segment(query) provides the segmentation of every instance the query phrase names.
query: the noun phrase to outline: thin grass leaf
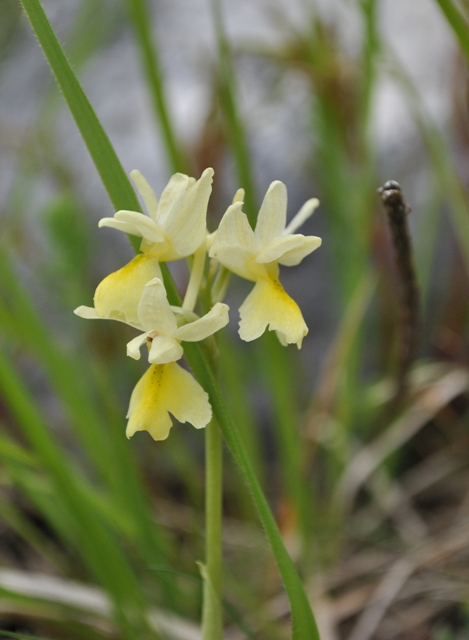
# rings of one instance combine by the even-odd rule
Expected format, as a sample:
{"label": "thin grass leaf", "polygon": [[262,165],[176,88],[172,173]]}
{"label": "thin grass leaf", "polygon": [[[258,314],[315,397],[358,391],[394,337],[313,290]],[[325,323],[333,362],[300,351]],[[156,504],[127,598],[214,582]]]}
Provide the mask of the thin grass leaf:
{"label": "thin grass leaf", "polygon": [[71,68],[67,59],[41,5],[38,0],[20,0],[62,92],[100,176],[106,190],[114,207],[136,211],[140,211],[140,206],[135,193],[116,154],[87,97]]}
{"label": "thin grass leaf", "polygon": [[0,629],[0,636],[2,637],[13,638],[18,638],[21,640],[48,640],[43,636],[34,636],[21,633],[18,633],[10,631],[1,631]]}
{"label": "thin grass leaf", "polygon": [[294,393],[295,379],[295,364],[290,353],[281,345],[273,332],[266,332],[258,342],[258,355],[263,373],[263,377],[269,387],[271,406],[273,407],[277,441],[277,447],[281,468],[281,476],[284,480],[285,495],[294,509],[294,520],[293,525],[300,533],[303,546],[307,544],[312,522],[314,518],[311,501],[303,475],[302,455],[303,443],[300,431],[301,417],[297,398]]}
{"label": "thin grass leaf", "polygon": [[[248,398],[250,379],[246,379],[246,373],[249,368],[248,354],[237,348],[228,337],[225,332],[220,332],[217,336],[217,342],[220,351],[219,368],[223,388],[227,390],[225,396],[229,405],[229,409],[240,431],[258,479],[263,483],[265,474],[258,431],[256,427],[253,411]],[[249,505],[247,513],[252,509]]]}
{"label": "thin grass leaf", "polygon": [[155,43],[151,31],[151,17],[146,0],[127,0],[129,13],[133,23],[142,62],[154,109],[155,117],[160,126],[162,134],[168,162],[172,173],[185,172],[186,164],[177,141],[167,105],[157,47]]}
{"label": "thin grass leaf", "polygon": [[467,62],[469,62],[469,23],[465,17],[461,13],[452,0],[435,0],[443,13],[448,23],[454,32],[456,36],[462,51],[466,58]]}
{"label": "thin grass leaf", "polygon": [[133,640],[138,629],[143,633],[148,627],[145,614],[144,599],[139,582],[124,554],[108,531],[96,517],[95,510],[91,508],[75,471],[69,466],[61,453],[56,447],[32,401],[5,355],[0,350],[0,386],[4,399],[14,418],[19,424],[53,479],[57,491],[62,497],[74,527],[72,538],[78,536],[79,545],[78,550],[86,562],[90,571],[112,595],[116,608],[116,621],[127,638]]}
{"label": "thin grass leaf", "polygon": [[235,79],[228,40],[225,33],[220,0],[210,0],[218,47],[220,82],[220,93],[229,139],[233,152],[239,186],[245,189],[244,207],[251,226],[255,227],[257,212],[253,175],[246,133],[242,121],[236,99]]}
{"label": "thin grass leaf", "polygon": [[244,476],[250,489],[266,534],[270,544],[290,602],[292,621],[292,638],[296,640],[319,640],[319,635],[315,620],[307,597],[300,579],[293,563],[285,548],[276,523],[254,471],[242,439],[225,404],[224,400],[208,361],[199,343],[184,343],[184,350],[189,363],[197,378],[209,395],[212,408],[231,452]]}

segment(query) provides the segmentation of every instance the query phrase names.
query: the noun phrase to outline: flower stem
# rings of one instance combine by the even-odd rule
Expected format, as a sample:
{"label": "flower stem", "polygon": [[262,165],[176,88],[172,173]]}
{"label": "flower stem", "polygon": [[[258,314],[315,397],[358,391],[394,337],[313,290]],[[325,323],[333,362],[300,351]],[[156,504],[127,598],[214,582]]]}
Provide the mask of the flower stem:
{"label": "flower stem", "polygon": [[205,429],[206,473],[205,493],[206,499],[206,546],[204,590],[202,620],[202,640],[222,640],[223,634],[222,593],[222,441],[220,429],[216,421],[212,419]]}
{"label": "flower stem", "polygon": [[194,310],[198,295],[204,271],[205,260],[206,252],[205,243],[195,252],[192,267],[189,281],[183,303],[183,308],[192,311]]}

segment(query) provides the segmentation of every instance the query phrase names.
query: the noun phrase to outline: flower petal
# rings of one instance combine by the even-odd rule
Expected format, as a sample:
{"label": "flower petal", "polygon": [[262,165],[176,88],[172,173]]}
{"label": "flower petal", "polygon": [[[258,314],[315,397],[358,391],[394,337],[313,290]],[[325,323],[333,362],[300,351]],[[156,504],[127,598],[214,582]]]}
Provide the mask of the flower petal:
{"label": "flower petal", "polygon": [[302,259],[321,245],[322,240],[315,236],[306,236],[299,234],[294,235],[280,236],[271,241],[270,244],[260,251],[256,258],[256,262],[263,263],[268,263],[277,261],[286,266],[293,266],[300,263]]}
{"label": "flower petal", "polygon": [[124,210],[119,210],[114,216],[115,220],[126,223],[133,227],[138,235],[140,235],[150,242],[163,242],[165,238],[164,234],[156,222],[149,217],[141,213]]}
{"label": "flower petal", "polygon": [[267,327],[284,335],[284,343],[296,343],[299,349],[308,330],[298,305],[285,291],[279,281],[270,278],[259,280],[240,308],[239,336],[246,341],[251,341],[263,334]]}
{"label": "flower petal", "polygon": [[161,385],[164,380],[165,365],[152,365],[139,380],[132,393],[127,415],[128,421],[126,432],[128,439],[137,431],[147,430],[155,440],[163,440],[168,437],[172,422],[168,412],[168,403]]}
{"label": "flower petal", "polygon": [[284,231],[284,235],[294,233],[312,214],[319,205],[319,200],[316,198],[314,198],[309,200],[303,205],[298,213],[294,217],[287,226]]}
{"label": "flower petal", "polygon": [[165,365],[152,365],[138,382],[132,394],[127,417],[129,418],[126,431],[127,437],[131,437],[136,431],[147,430],[155,440],[162,440],[167,439],[172,423],[169,413],[181,422],[190,422],[195,428],[204,428],[211,419],[212,413],[207,394],[198,383],[190,374],[175,363],[170,363]]}
{"label": "flower petal", "polygon": [[216,232],[209,254],[211,258],[215,258],[229,270],[244,278],[255,281],[262,273],[254,263],[254,271],[252,271],[253,262],[256,252],[254,233],[246,216],[242,211],[242,203],[238,202],[229,207],[224,215]]}
{"label": "flower petal", "polygon": [[222,219],[216,232],[212,248],[218,244],[227,244],[238,250],[238,248],[243,248],[253,255],[256,251],[256,247],[254,233],[250,225],[246,215],[242,211],[243,202],[237,202],[229,206]]}
{"label": "flower petal", "polygon": [[183,349],[179,342],[173,338],[161,335],[157,335],[153,337],[148,359],[151,364],[164,364],[177,361],[183,356]]}
{"label": "flower petal", "polygon": [[233,196],[232,204],[236,203],[237,202],[244,202],[245,196],[245,191],[243,188],[239,188],[236,192],[234,198]]}
{"label": "flower petal", "polygon": [[179,256],[184,257],[192,254],[201,246],[206,234],[206,216],[208,203],[212,188],[213,169],[207,168],[203,173],[200,179],[185,192],[178,206],[173,208],[164,223],[164,230],[168,238],[172,243]]}
{"label": "flower petal", "polygon": [[144,286],[155,277],[161,277],[161,272],[157,259],[141,254],[136,256],[124,267],[106,277],[97,287],[94,298],[95,308],[98,315],[104,318],[121,321],[141,329],[138,317],[138,307]]}
{"label": "flower petal", "polygon": [[132,170],[130,175],[138,191],[142,197],[151,219],[156,222],[157,221],[158,201],[154,192],[142,174],[137,170]]}
{"label": "flower petal", "polygon": [[209,312],[197,320],[187,324],[177,329],[175,336],[178,340],[193,342],[200,341],[213,334],[228,324],[229,320],[229,306],[223,303],[216,303]]}
{"label": "flower petal", "polygon": [[168,218],[173,214],[174,210],[178,208],[186,191],[190,185],[190,180],[187,175],[180,173],[176,173],[171,177],[161,195],[161,196],[158,208],[158,225],[163,228],[166,226]]}
{"label": "flower petal", "polygon": [[110,217],[106,217],[99,220],[98,225],[99,228],[106,227],[114,228],[127,234],[141,236],[141,233],[137,231],[135,227],[126,222],[118,221]]}
{"label": "flower petal", "polygon": [[167,383],[172,391],[175,402],[169,410],[179,422],[189,422],[196,428],[204,428],[212,418],[212,410],[209,401],[208,395],[190,373],[182,368],[176,363],[170,363],[166,365],[168,378]]}
{"label": "flower petal", "polygon": [[167,294],[161,278],[156,277],[147,282],[143,289],[140,301],[138,305],[138,320],[143,329],[147,331],[154,331],[169,336],[173,336],[177,328],[177,324],[173,313],[167,299]]}
{"label": "flower petal", "polygon": [[80,317],[87,319],[105,319],[97,313],[95,307],[88,307],[82,305],[75,309],[73,313]]}
{"label": "flower petal", "polygon": [[259,212],[255,232],[255,236],[257,248],[261,249],[271,242],[274,238],[282,234],[285,228],[286,221],[287,201],[287,192],[286,187],[281,181],[274,181],[271,184],[265,196]]}
{"label": "flower petal", "polygon": [[320,247],[322,243],[322,239],[316,236],[306,236],[303,244],[284,253],[279,259],[279,263],[285,266],[294,266],[300,263],[303,259],[305,257]]}
{"label": "flower petal", "polygon": [[141,334],[127,343],[127,356],[128,356],[136,360],[139,360],[141,356],[140,351],[141,346],[146,342],[151,333],[152,332],[146,332]]}

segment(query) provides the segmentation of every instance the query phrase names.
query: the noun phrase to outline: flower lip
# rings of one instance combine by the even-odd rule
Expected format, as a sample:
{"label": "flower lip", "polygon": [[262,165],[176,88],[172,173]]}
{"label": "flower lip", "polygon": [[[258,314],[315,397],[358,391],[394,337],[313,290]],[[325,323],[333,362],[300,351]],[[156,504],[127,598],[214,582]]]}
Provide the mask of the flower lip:
{"label": "flower lip", "polygon": [[167,438],[172,425],[171,413],[179,422],[188,422],[198,429],[206,426],[211,419],[212,413],[207,394],[191,374],[174,362],[165,364],[152,364],[136,385],[132,394],[127,415],[128,421],[126,434],[129,439],[136,431],[148,431],[154,440],[163,440]]}

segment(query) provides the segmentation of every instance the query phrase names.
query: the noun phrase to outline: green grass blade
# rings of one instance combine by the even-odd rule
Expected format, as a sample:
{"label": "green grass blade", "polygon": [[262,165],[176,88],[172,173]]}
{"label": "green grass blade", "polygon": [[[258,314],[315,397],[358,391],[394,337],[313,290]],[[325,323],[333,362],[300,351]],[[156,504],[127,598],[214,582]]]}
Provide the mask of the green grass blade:
{"label": "green grass blade", "polygon": [[[265,477],[260,440],[252,408],[248,398],[248,390],[251,379],[246,380],[246,372],[249,366],[249,356],[237,347],[223,331],[217,335],[217,341],[220,353],[218,368],[230,411],[239,429],[257,476],[262,483]],[[251,501],[246,514],[252,509]]]}
{"label": "green grass blade", "polygon": [[236,426],[226,406],[212,370],[199,344],[195,343],[184,343],[184,350],[187,358],[197,378],[209,395],[212,407],[225,439],[250,489],[266,534],[273,552],[290,603],[292,619],[292,639],[297,640],[319,640],[319,635],[315,620],[307,597],[296,569],[284,545],[275,520],[254,471],[245,446]]}
{"label": "green grass blade", "polygon": [[246,133],[243,126],[236,99],[235,81],[230,49],[223,25],[222,12],[220,0],[212,0],[211,5],[217,40],[220,69],[220,90],[223,110],[225,117],[229,140],[233,151],[239,185],[245,189],[244,207],[251,226],[254,227],[257,219],[257,211],[254,184]]}
{"label": "green grass blade", "polygon": [[296,377],[295,364],[292,357],[294,355],[282,346],[273,332],[267,332],[258,340],[258,355],[263,373],[263,377],[269,387],[271,406],[273,407],[277,441],[277,447],[284,487],[285,495],[294,510],[294,527],[300,531],[303,550],[308,540],[311,528],[312,512],[312,503],[309,497],[303,475],[302,452],[304,442],[300,431],[301,419],[297,398],[294,391]]}
{"label": "green grass blade", "polygon": [[[41,363],[54,390],[62,401],[67,418],[97,472],[97,476],[105,481],[113,503],[124,511],[129,524],[136,533],[135,544],[146,563],[162,562],[168,551],[168,543],[159,527],[153,522],[150,504],[130,448],[124,434],[124,417],[117,414],[114,396],[111,409],[103,416],[93,402],[92,383],[88,363],[62,350],[54,340],[45,324],[37,313],[18,279],[14,277],[7,253],[0,248],[0,269],[3,275],[4,288],[0,297],[0,321],[10,334],[9,339],[29,348]],[[165,577],[162,583],[168,604],[178,602],[170,577]],[[99,391],[103,391],[103,377],[97,371]]]}
{"label": "green grass blade", "polygon": [[104,186],[115,208],[119,208],[140,211],[140,205],[121,164],[88,99],[74,73],[39,1],[35,0],[20,0],[22,5],[53,72],[79,130],[98,171]]}
{"label": "green grass blade", "polygon": [[457,38],[462,51],[466,58],[467,62],[469,62],[469,23],[452,1],[453,0],[436,0],[436,2],[439,6],[451,28],[452,28]]}
{"label": "green grass blade", "polygon": [[151,27],[151,18],[146,0],[127,0],[129,13],[133,23],[139,48],[142,62],[150,93],[156,118],[160,125],[169,165],[172,173],[185,172],[185,163],[176,138],[166,102],[162,76],[157,49],[152,38]]}
{"label": "green grass blade", "polygon": [[77,542],[79,550],[89,569],[107,590],[112,597],[116,607],[116,621],[127,639],[133,640],[138,629],[142,632],[146,632],[148,628],[145,613],[144,597],[137,577],[115,539],[97,517],[95,509],[91,507],[76,472],[56,446],[35,406],[4,353],[0,349],[0,387],[3,399],[9,408],[13,417],[21,427],[24,433],[53,479],[55,487],[59,495],[64,496],[63,504],[66,505],[70,520],[73,524],[72,539]]}

